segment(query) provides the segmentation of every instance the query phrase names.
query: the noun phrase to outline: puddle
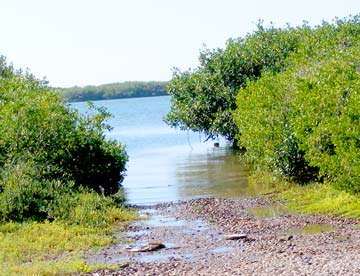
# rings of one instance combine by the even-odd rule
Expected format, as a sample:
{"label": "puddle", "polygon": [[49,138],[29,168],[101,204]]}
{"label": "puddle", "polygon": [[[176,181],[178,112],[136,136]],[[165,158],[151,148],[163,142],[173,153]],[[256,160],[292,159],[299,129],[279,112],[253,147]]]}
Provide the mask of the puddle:
{"label": "puddle", "polygon": [[165,250],[173,249],[174,248],[178,248],[174,243],[166,242],[164,243],[165,247]]}
{"label": "puddle", "polygon": [[176,258],[177,259],[183,258],[184,259],[190,259],[194,257],[194,255],[190,253],[186,254],[152,254],[137,256],[134,258],[132,259],[141,262],[145,262],[147,263],[152,262],[159,261]]}
{"label": "puddle", "polygon": [[149,230],[139,230],[137,231],[129,231],[124,234],[128,237],[135,237],[145,235],[149,233]]}
{"label": "puddle", "polygon": [[156,213],[156,209],[148,208],[144,208],[146,209],[142,209],[138,211],[140,213],[138,214],[143,214],[148,215]]}
{"label": "puddle", "polygon": [[[151,262],[162,261],[170,259],[189,259],[201,257],[205,254],[203,251],[198,252],[197,247],[189,250],[187,244],[179,244],[183,241],[178,240],[172,236],[166,235],[172,235],[173,231],[181,235],[186,234],[192,235],[189,241],[193,242],[193,239],[203,238],[209,235],[214,238],[212,232],[207,232],[210,228],[209,224],[205,221],[201,220],[186,220],[167,215],[159,215],[156,209],[149,208],[140,210],[138,214],[146,216],[146,219],[135,222],[135,228],[130,231],[123,233],[123,236],[129,238],[132,242],[128,244],[120,243],[109,249],[97,253],[89,257],[90,263],[108,263],[112,264],[117,263],[138,261],[139,262]],[[129,252],[127,249],[145,246],[155,238],[165,244],[165,248],[157,251],[147,252]],[[214,254],[224,253],[235,249],[229,247],[222,246],[208,251]],[[153,233],[159,231],[164,231],[164,236],[158,236]],[[172,231],[167,231],[169,227]]]}
{"label": "puddle", "polygon": [[209,229],[207,222],[200,220],[185,220],[177,219],[174,217],[159,215],[150,215],[147,220],[140,221],[138,226],[144,227],[145,224],[145,229],[137,230],[124,233],[126,237],[131,238],[135,238],[143,236],[149,234],[153,231],[152,227],[178,227],[180,231],[184,234],[190,235],[194,235],[198,232],[202,232]]}
{"label": "puddle", "polygon": [[293,213],[289,209],[282,205],[271,205],[273,206],[260,207],[252,208],[248,208],[247,210],[248,214],[249,214],[258,218],[269,218],[278,217],[283,215],[287,215]]}
{"label": "puddle", "polygon": [[153,215],[155,216],[151,216],[149,220],[146,222],[146,226],[147,225],[155,227],[180,227],[185,226],[187,225],[187,221],[174,218],[175,217],[171,217],[159,215]]}
{"label": "puddle", "polygon": [[214,253],[224,253],[233,251],[236,249],[233,247],[222,246],[224,247],[220,247],[210,250],[209,251],[209,252]]}
{"label": "puddle", "polygon": [[126,256],[120,256],[108,258],[102,260],[102,263],[106,263],[111,264],[119,263],[134,262],[132,261],[151,263],[149,262],[162,261],[169,259],[190,259],[195,257],[195,255],[191,253],[180,253],[176,252],[170,253],[166,253],[163,251],[158,251],[160,252],[144,253],[136,253],[130,254]]}
{"label": "puddle", "polygon": [[201,231],[208,230],[209,228],[208,224],[205,222],[201,220],[194,220],[189,223],[191,224],[193,229],[195,229],[199,232]]}
{"label": "puddle", "polygon": [[291,234],[309,234],[307,235],[322,233],[326,232],[335,231],[336,229],[337,228],[333,226],[328,224],[314,224],[299,228],[295,228],[289,229],[288,233]]}
{"label": "puddle", "polygon": [[[178,246],[176,246],[176,244],[169,242],[164,242],[165,248],[164,248],[160,251],[150,251],[153,252],[160,252],[164,250],[168,250],[176,248],[178,248]],[[138,241],[135,243],[131,244],[131,247],[140,247],[145,246],[149,243],[146,241]],[[134,253],[138,253],[140,252],[136,252]]]}
{"label": "puddle", "polygon": [[137,261],[144,262],[150,263],[148,262],[162,261],[168,259],[176,257],[172,254],[153,254],[151,255],[146,255],[138,256],[135,258],[133,258]]}
{"label": "puddle", "polygon": [[208,229],[207,223],[201,220],[195,220],[189,221],[187,220],[177,219],[174,217],[158,215],[152,215],[154,216],[150,216],[148,221],[146,221],[146,225],[154,227],[190,227],[194,229],[202,231]]}
{"label": "puddle", "polygon": [[[145,262],[148,263],[157,261],[161,261],[169,259],[190,259],[198,257],[202,256],[200,255],[202,254],[199,255],[191,253],[185,253],[175,252],[167,254],[166,251],[158,251],[160,252],[144,253],[136,253],[136,254],[125,257],[112,258],[111,260],[106,260],[109,262],[113,263],[133,261]],[[209,250],[209,253],[219,254],[233,251],[237,248],[224,246],[225,247],[219,247]],[[169,243],[165,243],[166,247],[166,249],[170,249],[175,245],[170,243]]]}

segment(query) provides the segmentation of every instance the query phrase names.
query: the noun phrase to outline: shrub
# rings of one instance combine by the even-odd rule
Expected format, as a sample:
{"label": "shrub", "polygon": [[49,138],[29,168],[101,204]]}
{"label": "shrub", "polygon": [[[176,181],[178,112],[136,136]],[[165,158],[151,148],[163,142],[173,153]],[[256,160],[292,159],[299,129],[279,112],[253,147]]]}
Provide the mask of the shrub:
{"label": "shrub", "polygon": [[360,96],[359,92],[360,82],[360,53],[359,48],[360,42],[348,48],[337,47],[325,58],[315,62],[303,69],[303,73],[296,78],[297,92],[294,99],[294,108],[297,115],[294,119],[294,128],[301,143],[301,148],[306,153],[305,157],[311,165],[319,167],[321,176],[328,178],[340,188],[355,192],[360,192],[360,127],[359,123],[360,115]]}
{"label": "shrub", "polygon": [[235,114],[235,119],[238,124],[241,135],[239,135],[239,145],[246,148],[246,159],[251,163],[264,169],[274,171],[284,176],[289,176],[294,180],[300,182],[306,182],[316,177],[317,169],[309,166],[304,157],[304,152],[299,149],[298,140],[295,134],[292,120],[293,116],[291,87],[287,80],[291,78],[288,72],[284,72],[278,74],[268,73],[256,82],[249,83],[247,87],[239,92],[237,99],[238,108]]}
{"label": "shrub", "polygon": [[259,23],[258,30],[244,38],[234,39],[229,39],[225,49],[203,50],[200,54],[200,66],[196,69],[183,72],[175,69],[172,80],[168,83],[168,91],[171,96],[171,109],[165,120],[169,125],[185,130],[189,130],[204,132],[210,138],[214,138],[220,134],[231,142],[235,142],[235,138],[239,133],[238,128],[233,119],[232,112],[236,109],[235,98],[239,88],[246,86],[248,79],[254,80],[260,77],[264,71],[279,72],[287,66],[286,59],[297,47],[300,37],[296,28],[278,29],[273,27],[265,28]]}
{"label": "shrub", "polygon": [[359,192],[360,169],[358,160],[360,160],[359,125],[359,84],[360,62],[359,58],[360,34],[359,17],[353,17],[348,19],[338,20],[333,24],[324,23],[310,32],[306,29],[305,35],[297,51],[286,61],[290,64],[285,71],[277,73],[266,73],[257,81],[249,81],[247,87],[240,90],[237,99],[238,107],[234,115],[240,132],[239,139],[239,145],[247,148],[246,157],[253,163],[290,177],[301,182],[306,182],[316,177],[327,178],[338,187],[355,192]]}
{"label": "shrub", "polygon": [[40,181],[38,175],[39,172],[33,162],[29,161],[20,161],[14,164],[6,164],[1,173],[0,178],[1,187],[0,200],[0,208],[1,218],[5,220],[22,221],[27,219],[38,220],[43,220],[49,218],[49,210],[56,199],[63,194],[68,192],[73,187],[68,187],[58,180],[47,180]]}
{"label": "shrub", "polygon": [[72,224],[93,227],[106,227],[120,221],[126,221],[134,218],[135,214],[124,209],[122,204],[118,204],[113,197],[105,196],[88,190],[84,190],[80,193],[65,193],[56,198],[55,204],[52,205],[51,211],[49,214],[51,218],[60,221],[64,221]]}
{"label": "shrub", "polygon": [[111,129],[104,122],[110,115],[102,108],[93,110],[92,115],[86,116],[81,116],[64,103],[59,94],[51,90],[45,81],[40,81],[27,72],[15,71],[12,67],[7,65],[5,59],[1,57],[0,62],[0,167],[1,171],[0,180],[1,211],[4,219],[21,220],[28,218],[44,219],[48,217],[55,199],[64,194],[79,191],[84,187],[103,194],[108,195],[118,192],[121,183],[124,177],[127,155],[123,146],[115,141],[105,140],[104,131]]}

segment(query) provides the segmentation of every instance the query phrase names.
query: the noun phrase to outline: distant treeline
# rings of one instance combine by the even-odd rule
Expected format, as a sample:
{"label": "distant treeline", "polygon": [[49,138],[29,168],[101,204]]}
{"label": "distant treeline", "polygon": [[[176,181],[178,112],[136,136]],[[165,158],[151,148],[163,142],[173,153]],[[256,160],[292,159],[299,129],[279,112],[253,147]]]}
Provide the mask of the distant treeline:
{"label": "distant treeline", "polygon": [[112,99],[128,98],[139,97],[144,97],[159,96],[168,95],[166,88],[167,82],[159,82],[155,81],[145,82],[136,81],[132,82],[125,82],[119,83],[105,84],[97,86],[91,86],[79,87],[77,86],[69,88],[60,88],[58,89],[65,99],[72,102],[87,101],[107,100]]}

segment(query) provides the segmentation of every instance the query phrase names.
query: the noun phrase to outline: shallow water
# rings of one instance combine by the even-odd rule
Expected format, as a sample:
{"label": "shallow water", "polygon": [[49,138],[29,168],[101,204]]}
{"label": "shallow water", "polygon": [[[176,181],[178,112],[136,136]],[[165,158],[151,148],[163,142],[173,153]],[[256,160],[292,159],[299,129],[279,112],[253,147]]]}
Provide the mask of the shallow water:
{"label": "shallow water", "polygon": [[259,218],[267,218],[278,217],[283,215],[287,215],[293,213],[289,209],[282,205],[270,205],[272,206],[259,207],[251,208],[247,209],[247,210],[249,214]]}
{"label": "shallow water", "polygon": [[[143,209],[139,213],[148,215],[147,219],[135,222],[135,225],[139,226],[139,230],[130,231],[123,233],[123,238],[132,240],[131,243],[117,245],[107,251],[102,252],[89,260],[95,263],[101,260],[101,263],[109,263],[113,264],[124,263],[135,261],[144,262],[149,262],[162,261],[174,259],[195,259],[204,258],[209,254],[222,254],[237,250],[239,246],[231,246],[223,244],[222,235],[218,231],[214,232],[210,228],[208,222],[197,219],[191,220],[179,219],[172,216],[164,215],[156,213],[156,209]],[[146,252],[132,251],[126,251],[132,248],[140,248],[148,245],[150,241],[154,241],[153,233],[164,231],[159,241],[165,246],[163,249]],[[191,249],[187,247],[196,241],[202,246]],[[188,236],[187,242],[190,244],[184,243],[182,238]],[[208,239],[215,239],[209,244],[207,243]],[[158,237],[154,240],[158,242]],[[177,235],[181,234],[181,238]]]}
{"label": "shallow water", "polygon": [[333,226],[328,224],[312,224],[307,226],[299,228],[293,228],[289,230],[289,234],[308,234],[306,235],[317,234],[327,232],[335,231],[337,229]]}
{"label": "shallow water", "polygon": [[[163,119],[170,108],[170,97],[143,98],[100,101],[95,102],[95,106],[105,106],[113,116],[108,122],[113,128],[112,132],[107,133],[108,137],[125,143],[130,159],[127,165],[127,175],[123,183],[126,199],[129,204],[144,205],[174,201],[200,197],[217,196],[238,196],[251,194],[254,192],[248,187],[247,172],[245,166],[240,160],[237,152],[230,149],[223,139],[219,139],[220,147],[214,147],[214,141],[202,142],[207,138],[196,133],[179,131],[171,128],[164,123]],[[86,102],[71,104],[83,114],[86,110]]]}

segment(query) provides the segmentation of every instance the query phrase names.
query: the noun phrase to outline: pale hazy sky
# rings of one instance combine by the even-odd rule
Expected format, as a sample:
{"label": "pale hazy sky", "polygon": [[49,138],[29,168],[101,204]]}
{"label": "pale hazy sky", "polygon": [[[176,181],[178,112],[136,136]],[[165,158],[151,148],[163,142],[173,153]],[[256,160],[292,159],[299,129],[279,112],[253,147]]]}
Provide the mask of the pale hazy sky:
{"label": "pale hazy sky", "polygon": [[39,78],[46,77],[52,86],[70,86],[140,80],[170,80],[173,66],[183,69],[196,67],[198,63],[198,55],[204,44],[209,48],[224,47],[227,39],[242,36],[254,30],[259,19],[264,20],[266,26],[272,21],[276,26],[284,26],[287,22],[293,26],[301,24],[305,20],[314,26],[323,20],[330,21],[335,17],[343,17],[360,13],[360,0],[200,0],[0,0],[0,55],[4,55],[17,68],[27,68]]}

